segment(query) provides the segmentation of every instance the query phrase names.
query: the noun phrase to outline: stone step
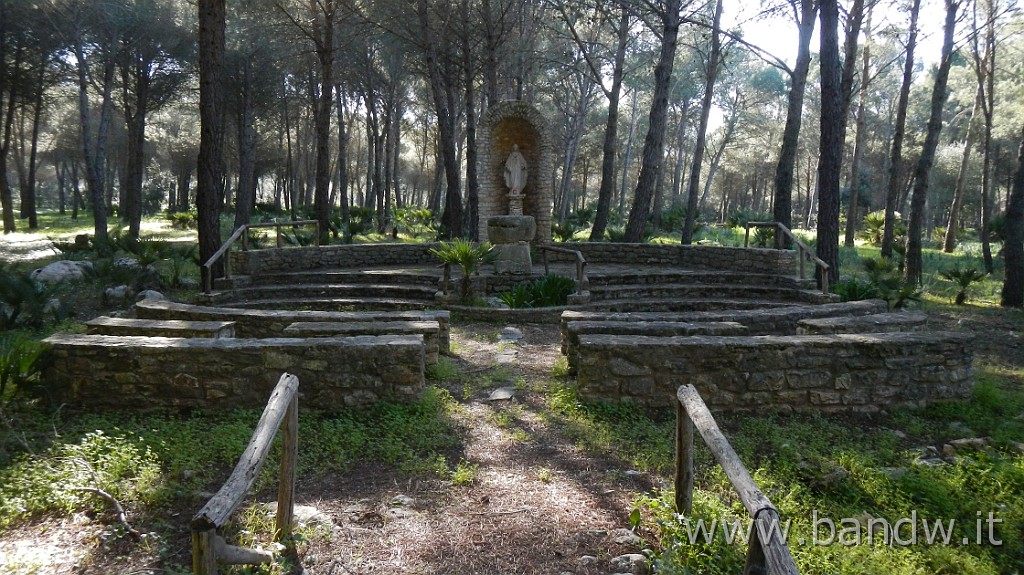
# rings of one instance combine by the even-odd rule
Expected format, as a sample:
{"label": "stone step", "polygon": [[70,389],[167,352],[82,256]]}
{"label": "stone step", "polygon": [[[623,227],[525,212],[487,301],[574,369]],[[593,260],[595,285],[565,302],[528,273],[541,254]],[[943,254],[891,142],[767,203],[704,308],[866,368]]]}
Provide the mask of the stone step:
{"label": "stone step", "polygon": [[93,335],[126,336],[173,337],[182,338],[235,338],[235,322],[229,321],[154,320],[150,319],[120,318],[101,316],[86,322],[87,333]]}
{"label": "stone step", "polygon": [[918,312],[891,312],[864,316],[805,319],[798,322],[797,327],[797,335],[824,335],[837,334],[910,332],[922,330],[926,325],[928,318],[926,314]]}
{"label": "stone step", "polygon": [[737,310],[750,310],[785,307],[795,305],[792,302],[756,299],[735,299],[706,297],[700,298],[677,299],[673,298],[648,298],[614,299],[595,301],[583,307],[589,311],[612,312],[695,312]]}
{"label": "stone step", "polygon": [[228,279],[220,278],[215,281],[215,290],[226,290],[265,285],[322,284],[371,284],[437,286],[441,276],[441,271],[439,267],[435,273],[423,270],[397,270],[393,269],[367,270],[322,270],[287,272],[271,272],[252,275],[239,275]]}
{"label": "stone step", "polygon": [[375,310],[394,311],[436,309],[436,303],[431,301],[396,298],[370,297],[356,297],[352,298],[336,297],[310,297],[306,298],[287,298],[257,299],[241,301],[234,301],[224,305],[239,309],[342,311]]}
{"label": "stone step", "polygon": [[642,299],[700,299],[704,298],[780,300],[802,302],[812,302],[824,294],[791,288],[766,285],[736,285],[688,283],[654,283],[641,285],[590,286],[592,301]]}
{"label": "stone step", "polygon": [[197,299],[202,304],[220,305],[231,302],[241,302],[255,300],[310,298],[314,299],[333,298],[356,299],[371,299],[375,298],[415,300],[425,303],[433,302],[437,287],[430,286],[382,284],[339,284],[318,282],[305,284],[260,285],[199,295]]}
{"label": "stone step", "polygon": [[813,289],[816,282],[812,279],[800,279],[794,276],[748,273],[729,271],[697,270],[651,270],[634,272],[587,273],[591,287],[608,286],[656,284],[719,284],[765,286],[772,286],[805,289]]}

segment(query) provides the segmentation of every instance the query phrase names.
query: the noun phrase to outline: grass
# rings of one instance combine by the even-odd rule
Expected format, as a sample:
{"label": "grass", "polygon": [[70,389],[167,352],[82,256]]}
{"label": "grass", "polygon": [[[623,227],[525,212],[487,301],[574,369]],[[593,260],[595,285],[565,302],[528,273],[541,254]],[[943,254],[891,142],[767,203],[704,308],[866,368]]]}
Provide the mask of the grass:
{"label": "grass", "polygon": [[[813,517],[839,519],[870,516],[894,522],[912,514],[924,520],[955,520],[954,545],[904,545],[864,544],[867,531],[858,528],[861,545],[790,545],[802,573],[954,573],[991,574],[1020,572],[1024,555],[1024,455],[1014,443],[1024,438],[1024,370],[983,364],[978,367],[977,387],[967,403],[937,404],[924,409],[899,409],[871,420],[813,415],[719,416],[719,422],[733,446],[763,490],[792,524],[790,541],[813,538]],[[709,542],[690,545],[686,529],[698,520],[746,520],[746,514],[720,468],[714,464],[709,451],[698,441],[694,513],[684,520],[674,514],[671,491],[638,497],[645,528],[655,533],[661,543],[655,555],[659,573],[734,573],[742,569],[746,546],[740,542],[727,543],[720,535]],[[668,410],[648,413],[628,405],[580,403],[570,385],[548,386],[549,419],[589,452],[609,455],[667,477],[673,462],[674,415]],[[964,436],[964,427],[992,439],[992,447],[937,466],[923,465],[917,447],[941,444]],[[1001,520],[994,533],[1001,545],[980,544],[975,543],[978,512],[984,520],[991,511]]]}

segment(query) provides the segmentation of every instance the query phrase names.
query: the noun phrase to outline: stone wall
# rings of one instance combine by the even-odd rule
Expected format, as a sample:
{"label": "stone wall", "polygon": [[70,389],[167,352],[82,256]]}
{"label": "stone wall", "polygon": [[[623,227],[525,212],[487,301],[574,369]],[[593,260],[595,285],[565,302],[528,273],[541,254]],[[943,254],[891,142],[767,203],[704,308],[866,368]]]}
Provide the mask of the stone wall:
{"label": "stone wall", "polygon": [[[561,244],[557,246],[580,251],[589,262],[611,263],[630,265],[655,265],[685,269],[735,271],[758,274],[796,275],[798,269],[796,252],[770,249],[695,245],[665,244],[646,244],[591,242]],[[548,255],[551,261],[574,261],[572,255],[552,253]]]}
{"label": "stone wall", "polygon": [[141,409],[161,407],[262,408],[283,371],[293,373],[300,378],[300,402],[303,410],[335,411],[350,406],[384,400],[407,402],[419,399],[424,386],[424,348],[422,336],[367,336],[344,338],[237,340],[58,334],[47,339],[53,361],[43,376],[64,402],[96,409]]}
{"label": "stone wall", "polygon": [[852,317],[832,317],[800,320],[797,325],[797,335],[815,335],[845,333],[871,333],[919,331],[925,327],[928,319],[926,314],[919,312],[901,312],[884,313]]}
{"label": "stone wall", "polygon": [[363,322],[386,321],[436,321],[439,325],[438,340],[439,352],[446,354],[450,351],[450,314],[447,310],[335,312],[300,310],[263,310],[191,305],[161,300],[144,300],[136,304],[135,313],[139,318],[163,320],[176,319],[198,321],[235,321],[236,338],[267,338],[286,337],[285,329],[291,324],[299,322]]}
{"label": "stone wall", "polygon": [[241,251],[231,252],[233,274],[256,274],[274,272],[301,271],[335,268],[362,268],[391,265],[420,265],[434,267],[440,264],[437,256],[430,253],[430,249],[438,247],[437,243],[389,243],[385,244],[368,244],[317,246]]}
{"label": "stone wall", "polygon": [[967,399],[972,389],[972,336],[959,333],[895,333],[862,335],[723,337],[710,336],[666,337],[580,335],[579,396],[589,400],[627,400],[653,405],[670,405],[679,384],[694,384],[710,407],[728,410],[763,410],[831,412],[872,412],[898,405],[918,406],[937,400]]}

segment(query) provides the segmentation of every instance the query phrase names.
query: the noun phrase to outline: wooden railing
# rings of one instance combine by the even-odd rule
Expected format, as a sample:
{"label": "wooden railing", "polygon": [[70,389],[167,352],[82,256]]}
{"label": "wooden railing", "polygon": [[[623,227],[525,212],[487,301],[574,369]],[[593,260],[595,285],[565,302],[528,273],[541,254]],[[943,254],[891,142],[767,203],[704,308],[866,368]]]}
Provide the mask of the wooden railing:
{"label": "wooden railing", "polygon": [[744,247],[749,247],[750,231],[752,227],[775,228],[774,248],[779,250],[786,249],[785,237],[798,249],[799,269],[799,275],[801,279],[805,279],[805,262],[810,261],[815,264],[815,275],[820,289],[826,294],[830,293],[829,278],[829,265],[815,255],[815,251],[799,239],[785,226],[777,222],[748,222],[745,227]]}
{"label": "wooden railing", "polygon": [[577,295],[589,290],[589,281],[586,274],[586,260],[581,251],[564,248],[560,248],[546,245],[539,245],[535,248],[541,252],[544,266],[545,274],[550,274],[548,256],[548,252],[574,255],[576,266]]}
{"label": "wooden railing", "polygon": [[697,429],[739,496],[753,522],[743,574],[786,575],[799,575],[796,565],[783,538],[778,511],[760,490],[720,430],[699,393],[692,385],[683,385],[677,389],[677,404],[675,501],[677,513],[688,514],[692,512],[693,470],[693,429]]}
{"label": "wooden railing", "polygon": [[248,251],[249,245],[248,230],[256,228],[274,228],[276,233],[275,238],[275,244],[277,248],[283,247],[281,228],[284,227],[315,226],[315,245],[319,245],[320,235],[320,228],[318,220],[299,220],[295,221],[287,221],[247,224],[240,226],[202,266],[203,285],[204,293],[209,294],[213,288],[213,269],[219,259],[224,258],[224,278],[231,278],[229,251],[234,243],[241,239],[243,251]]}
{"label": "wooden railing", "polygon": [[255,429],[252,437],[231,475],[214,497],[210,499],[191,521],[193,568],[194,575],[216,575],[218,563],[248,565],[273,562],[273,554],[268,551],[228,545],[218,531],[226,525],[243,500],[257,478],[270,450],[275,435],[283,422],[283,436],[276,520],[277,541],[290,546],[294,504],[298,426],[298,377],[286,373],[281,376]]}

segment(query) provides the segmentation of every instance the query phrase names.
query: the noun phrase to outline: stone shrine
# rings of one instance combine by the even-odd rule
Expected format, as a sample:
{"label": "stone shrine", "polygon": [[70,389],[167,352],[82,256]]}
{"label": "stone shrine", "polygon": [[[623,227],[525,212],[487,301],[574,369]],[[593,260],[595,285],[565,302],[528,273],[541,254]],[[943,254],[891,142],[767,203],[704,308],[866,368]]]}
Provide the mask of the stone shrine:
{"label": "stone shrine", "polygon": [[480,178],[479,212],[477,225],[480,239],[495,244],[498,257],[495,266],[496,273],[530,274],[532,270],[529,248],[531,244],[542,244],[551,242],[551,216],[553,208],[553,193],[550,178],[553,168],[553,140],[547,128],[548,122],[532,105],[521,101],[506,101],[493,106],[482,119],[478,134],[478,171]]}

